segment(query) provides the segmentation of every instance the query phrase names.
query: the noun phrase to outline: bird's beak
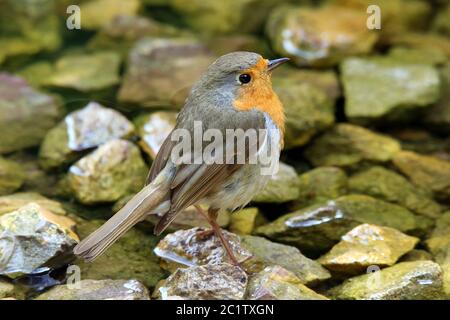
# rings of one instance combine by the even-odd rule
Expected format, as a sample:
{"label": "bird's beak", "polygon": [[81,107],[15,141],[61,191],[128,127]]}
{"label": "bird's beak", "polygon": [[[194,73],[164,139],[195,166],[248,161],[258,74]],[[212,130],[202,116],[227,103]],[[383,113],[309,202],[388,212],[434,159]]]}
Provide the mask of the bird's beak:
{"label": "bird's beak", "polygon": [[280,59],[269,60],[268,65],[268,70],[271,71],[279,66],[284,63],[290,60],[289,58],[278,58]]}

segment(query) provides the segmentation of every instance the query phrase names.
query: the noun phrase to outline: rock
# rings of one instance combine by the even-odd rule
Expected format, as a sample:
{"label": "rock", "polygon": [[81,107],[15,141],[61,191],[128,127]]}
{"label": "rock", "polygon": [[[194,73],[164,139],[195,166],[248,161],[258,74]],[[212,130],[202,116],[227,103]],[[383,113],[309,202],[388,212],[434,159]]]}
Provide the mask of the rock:
{"label": "rock", "polygon": [[0,299],[3,299],[9,297],[13,297],[14,295],[15,289],[14,285],[8,282],[1,280],[0,281]]}
{"label": "rock", "polygon": [[36,87],[41,87],[53,72],[53,67],[51,63],[47,61],[38,61],[33,63],[32,63],[19,70],[16,74],[21,77],[25,79],[31,86]]}
{"label": "rock", "polygon": [[153,159],[155,159],[157,153],[165,140],[169,135],[175,126],[177,114],[176,112],[166,112],[162,111],[140,116],[134,121],[136,125],[138,133],[141,139],[139,144],[144,151]]}
{"label": "rock", "polygon": [[296,248],[294,247],[272,242],[264,238],[246,235],[241,237],[241,245],[253,254],[255,258],[262,262],[263,266],[279,266],[293,273],[300,283],[309,286],[315,285],[330,278],[330,273],[317,262],[306,257]]}
{"label": "rock", "polygon": [[418,187],[411,184],[407,179],[393,171],[384,168],[379,166],[375,166],[351,176],[348,181],[349,191],[355,193],[366,194],[379,199],[401,205],[421,215],[432,218],[436,218],[440,216],[441,206],[432,199],[427,192]]}
{"label": "rock", "polygon": [[115,85],[119,83],[120,54],[110,51],[87,54],[74,54],[63,56],[56,62],[53,73],[45,81],[44,85],[54,87],[74,89],[83,92],[89,92],[101,90]]}
{"label": "rock", "polygon": [[247,235],[252,233],[255,228],[266,223],[266,218],[260,213],[259,209],[255,207],[245,208],[231,214],[229,230],[234,233],[241,235]]}
{"label": "rock", "polygon": [[400,149],[400,144],[395,140],[386,136],[355,125],[342,123],[335,126],[316,139],[306,148],[305,153],[306,158],[315,166],[346,166],[358,164],[362,161],[383,162],[389,161]]}
{"label": "rock", "polygon": [[438,262],[442,269],[443,273],[443,285],[445,296],[446,299],[450,299],[450,247],[448,244],[447,246],[443,248],[440,252],[436,254],[436,261]]}
{"label": "rock", "polygon": [[318,260],[324,266],[328,269],[336,272],[348,274],[356,274],[365,272],[370,267],[374,265],[381,267],[391,266],[396,263],[400,257],[413,249],[420,239],[408,236],[394,229],[390,228],[367,224],[363,224],[354,228],[342,236],[342,240],[337,244],[327,253]]}
{"label": "rock", "polygon": [[56,2],[49,0],[45,0],[37,2],[32,1],[21,3],[19,6],[15,0],[2,1],[2,9],[0,13],[0,21],[5,22],[1,24],[2,36],[0,40],[0,46],[2,49],[0,53],[0,63],[9,58],[29,56],[41,52],[52,52],[58,49],[61,44],[61,36],[60,32],[61,28],[58,17],[56,13]]}
{"label": "rock", "polygon": [[163,300],[181,299],[196,300],[242,300],[244,296],[248,279],[246,274],[241,268],[225,263],[214,265],[210,264],[202,266],[193,266],[188,268],[178,269],[171,276],[165,280],[163,285],[159,287],[158,292],[159,298]]}
{"label": "rock", "polygon": [[337,198],[343,195],[347,192],[347,175],[342,169],[335,167],[320,167],[301,174],[298,179],[300,194],[295,202],[293,207],[297,209]]}
{"label": "rock", "polygon": [[[213,234],[204,237],[202,233],[205,229],[197,228],[198,227],[187,230],[179,230],[164,237],[158,244],[153,252],[164,261],[163,267],[170,271],[174,271],[177,267],[195,266],[199,265],[229,263],[229,259],[218,238]],[[227,231],[223,231],[224,235],[228,240],[236,258],[240,262],[244,262],[253,255],[250,252],[241,246],[239,237]]]}
{"label": "rock", "polygon": [[66,215],[66,211],[59,202],[52,200],[34,192],[22,192],[0,197],[0,216],[5,213],[7,213],[18,210],[20,208],[31,202],[35,203],[44,208],[45,208],[53,213],[60,215]]}
{"label": "rock", "polygon": [[39,154],[40,165],[47,170],[53,169],[61,166],[71,164],[82,156],[84,151],[95,147],[117,138],[125,138],[132,135],[134,131],[134,126],[128,119],[118,112],[112,109],[106,108],[95,102],[90,102],[83,108],[73,112],[66,116],[65,119],[47,133],[41,146]]}
{"label": "rock", "polygon": [[78,161],[69,168],[68,179],[69,186],[77,200],[84,204],[91,204],[105,202],[114,202],[125,195],[139,191],[143,185],[147,172],[147,168],[137,147],[129,141],[117,139],[107,142],[94,151]]}
{"label": "rock", "polygon": [[256,202],[265,203],[281,203],[286,202],[297,199],[299,194],[298,183],[298,179],[297,174],[294,168],[284,163],[280,162],[278,172],[274,175],[271,178],[264,189],[253,197],[252,201]]}
{"label": "rock", "polygon": [[[106,252],[96,259],[94,263],[88,263],[79,258],[75,263],[81,268],[81,279],[92,279],[96,280],[109,279],[117,280],[124,279],[135,279],[147,287],[152,288],[156,286],[157,282],[166,277],[167,273],[163,271],[159,265],[158,258],[153,254],[151,248],[155,247],[158,241],[157,237],[151,234],[147,234],[138,228],[133,228],[123,236],[111,247]],[[77,231],[81,239],[86,237],[100,227],[105,222],[102,220],[82,220],[77,225]]]}
{"label": "rock", "polygon": [[25,173],[22,167],[19,163],[9,160],[0,157],[0,195],[10,194],[21,187],[24,182],[25,178]]}
{"label": "rock", "polygon": [[273,87],[275,91],[279,96],[285,110],[286,120],[286,130],[284,138],[285,144],[285,148],[290,148],[304,145],[316,134],[331,126],[334,122],[334,107],[335,101],[340,93],[338,81],[334,72],[330,71],[313,71],[299,70],[288,68],[282,68],[273,74]]}
{"label": "rock", "polygon": [[0,216],[0,274],[13,279],[25,274],[29,274],[39,267],[45,267],[49,260],[56,261],[58,257],[62,257],[69,252],[76,244],[79,240],[77,236],[72,230],[75,223],[70,219],[66,217],[56,215],[35,203],[30,203],[15,211]]}
{"label": "rock", "polygon": [[198,80],[214,58],[201,43],[195,40],[187,39],[143,38],[137,42],[130,52],[124,79],[118,93],[118,100],[125,103],[136,104],[143,107],[165,107],[180,108],[188,94],[192,85]]}
{"label": "rock", "polygon": [[432,262],[433,258],[432,255],[428,252],[424,250],[418,249],[414,249],[404,255],[399,259],[399,262],[418,261],[422,261],[431,260]]}
{"label": "rock", "polygon": [[238,51],[247,51],[258,52],[261,56],[266,57],[271,56],[270,50],[266,42],[260,38],[256,36],[249,34],[237,34],[223,35],[213,34],[205,38],[205,42],[207,46],[215,55],[220,56],[224,55],[231,52]]}
{"label": "rock", "polygon": [[426,33],[422,33],[406,32],[390,37],[389,40],[390,45],[402,46],[410,48],[415,48],[422,49],[420,48],[434,49],[442,52],[448,57],[450,57],[450,40],[447,38],[436,34]]}
{"label": "rock", "polygon": [[172,10],[182,16],[185,23],[190,27],[199,32],[215,35],[229,33],[249,33],[259,31],[263,25],[267,16],[273,8],[273,7],[279,3],[275,0],[238,0],[230,2],[229,1],[199,0],[194,0],[187,2],[180,0],[169,0],[168,2]]}
{"label": "rock", "polygon": [[326,67],[334,65],[346,57],[370,52],[378,37],[377,33],[370,30],[366,27],[367,16],[365,12],[336,6],[324,6],[316,8],[284,6],[274,11],[271,15],[266,25],[266,30],[273,49],[282,56],[287,56],[298,66]]}
{"label": "rock", "polygon": [[329,300],[324,296],[316,293],[307,287],[291,272],[279,266],[274,266],[270,267],[267,267],[259,273],[251,277],[249,282],[247,294],[247,299],[254,300]]}
{"label": "rock", "polygon": [[55,125],[61,114],[61,108],[56,98],[37,91],[30,87],[23,79],[4,73],[0,73],[0,136],[2,137],[0,141],[0,154],[7,153],[18,150],[39,145],[42,139],[48,130]]}
{"label": "rock", "polygon": [[450,133],[450,63],[446,63],[440,71],[441,81],[441,96],[438,102],[434,105],[427,109],[424,119],[423,118],[424,122],[430,130],[448,134]]}
{"label": "rock", "polygon": [[396,46],[389,50],[388,56],[391,60],[395,60],[400,62],[400,64],[408,63],[413,64],[438,65],[446,63],[447,59],[446,55],[440,50],[435,48],[409,48],[400,46]]}
{"label": "rock", "polygon": [[135,16],[140,6],[140,0],[131,0],[127,1],[121,0],[95,0],[93,1],[85,2],[80,5],[80,11],[82,14],[81,25],[82,29],[95,30],[107,25],[117,17],[121,15],[126,16]]}
{"label": "rock", "polygon": [[434,192],[437,198],[442,199],[450,199],[450,162],[433,157],[424,155],[420,155],[416,153],[408,151],[403,151],[396,154],[392,161],[396,168],[409,178],[414,184],[425,188]]}
{"label": "rock", "polygon": [[446,211],[438,220],[437,218],[435,228],[430,236],[425,242],[428,249],[435,255],[441,251],[446,249],[446,248],[450,243],[450,211]]}
{"label": "rock", "polygon": [[150,300],[150,297],[147,288],[141,283],[135,280],[92,280],[82,280],[78,283],[79,288],[76,287],[77,284],[71,284],[59,285],[36,297],[35,300]]}
{"label": "rock", "polygon": [[448,18],[450,15],[450,5],[448,2],[436,15],[433,21],[432,25],[432,29],[437,32],[448,37],[450,37],[450,23]]}
{"label": "rock", "polygon": [[443,298],[443,289],[442,270],[439,265],[431,261],[415,261],[413,262],[403,262],[379,271],[368,274],[355,277],[346,281],[341,285],[330,290],[329,293],[335,299],[353,300],[420,300],[424,299],[429,300],[439,299]]}
{"label": "rock", "polygon": [[341,64],[342,80],[346,99],[345,104],[345,112],[350,121],[364,124],[389,121],[405,121],[410,119],[419,109],[423,109],[439,99],[440,80],[438,72],[431,65],[414,64],[387,57],[378,57],[374,58],[348,58]]}
{"label": "rock", "polygon": [[283,216],[268,224],[255,229],[255,234],[264,236],[275,241],[290,244],[299,248],[302,252],[315,253],[324,253],[340,240],[340,237],[353,228],[363,223],[374,224],[393,228],[405,233],[420,236],[424,235],[429,229],[432,223],[430,219],[415,215],[403,207],[363,195],[346,195],[329,202],[310,206]]}

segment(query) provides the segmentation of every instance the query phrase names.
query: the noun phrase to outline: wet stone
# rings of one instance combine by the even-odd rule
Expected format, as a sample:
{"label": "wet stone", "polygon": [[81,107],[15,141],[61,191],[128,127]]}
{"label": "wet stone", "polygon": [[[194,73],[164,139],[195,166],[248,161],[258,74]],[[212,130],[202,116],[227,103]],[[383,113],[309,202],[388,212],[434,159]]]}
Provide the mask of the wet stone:
{"label": "wet stone", "polygon": [[125,195],[139,191],[142,187],[147,173],[147,168],[141,156],[139,149],[131,142],[117,139],[107,142],[91,153],[81,159],[69,168],[68,178],[67,176],[69,186],[73,194],[77,200],[84,204],[91,204],[105,202],[112,202],[116,201]]}
{"label": "wet stone", "polygon": [[230,217],[230,223],[229,230],[234,233],[241,235],[251,234],[255,228],[266,223],[266,218],[260,213],[259,209],[255,207],[245,208],[241,210],[232,213]]}
{"label": "wet stone", "polygon": [[150,297],[147,288],[141,283],[135,280],[112,280],[106,279],[104,280],[80,280],[78,288],[75,284],[69,285],[70,284],[56,286],[35,298],[35,300],[150,300]]}
{"label": "wet stone", "polygon": [[337,244],[327,253],[318,260],[324,266],[328,269],[336,272],[348,274],[356,274],[365,272],[371,266],[375,265],[379,267],[392,266],[403,255],[412,250],[419,240],[418,238],[408,236],[394,229],[390,228],[367,224],[362,224],[342,236],[342,240]]}
{"label": "wet stone", "polygon": [[247,275],[241,268],[224,263],[214,265],[210,264],[202,266],[193,266],[186,268],[182,268],[178,269],[168,278],[164,282],[158,289],[157,295],[163,300],[181,299],[196,300],[240,300],[244,298],[248,279]]}
{"label": "wet stone", "polygon": [[257,274],[253,275],[250,279],[247,291],[247,299],[254,300],[328,300],[325,296],[318,294],[304,285],[293,273],[279,266],[266,267],[266,268]]}
{"label": "wet stone", "polygon": [[443,287],[442,270],[439,265],[431,261],[415,261],[413,262],[402,262],[388,268],[368,274],[355,277],[347,280],[341,285],[332,289],[328,292],[333,298],[337,299],[352,300],[356,299],[371,300],[410,300],[433,299],[443,299]]}
{"label": "wet stone", "polygon": [[62,257],[74,247],[79,240],[77,236],[72,230],[75,224],[72,220],[66,217],[56,215],[35,203],[30,203],[14,211],[0,216],[0,274],[12,278],[16,278],[22,275],[32,273],[36,268],[43,267],[51,259],[56,261],[57,257]]}

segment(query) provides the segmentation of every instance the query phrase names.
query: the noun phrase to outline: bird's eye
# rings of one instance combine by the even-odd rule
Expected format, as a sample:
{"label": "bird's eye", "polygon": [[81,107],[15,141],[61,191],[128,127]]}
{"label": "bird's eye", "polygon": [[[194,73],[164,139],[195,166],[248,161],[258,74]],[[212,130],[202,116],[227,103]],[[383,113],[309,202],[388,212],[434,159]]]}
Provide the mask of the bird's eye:
{"label": "bird's eye", "polygon": [[250,74],[244,73],[245,74],[240,74],[238,77],[238,81],[242,84],[246,84],[250,82],[251,80],[251,76]]}

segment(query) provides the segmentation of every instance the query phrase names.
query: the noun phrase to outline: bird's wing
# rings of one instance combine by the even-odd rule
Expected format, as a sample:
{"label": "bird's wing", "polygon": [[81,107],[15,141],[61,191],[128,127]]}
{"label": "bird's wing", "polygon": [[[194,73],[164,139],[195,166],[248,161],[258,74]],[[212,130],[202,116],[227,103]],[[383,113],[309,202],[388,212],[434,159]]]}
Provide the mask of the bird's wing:
{"label": "bird's wing", "polygon": [[[244,164],[235,162],[227,164],[224,160],[221,164],[215,162],[211,164],[202,163],[200,164],[183,164],[179,165],[171,186],[172,191],[170,196],[171,206],[170,210],[163,216],[155,227],[155,234],[161,234],[175,218],[177,213],[191,205],[196,203],[207,195],[212,191],[216,190],[235,172]],[[263,140],[267,138],[267,135],[260,135],[257,129],[265,129],[265,123],[264,115],[258,111],[254,110],[249,112],[228,111],[225,118],[223,114],[217,114],[216,117],[203,117],[202,119],[204,130],[214,128],[220,129],[223,133],[224,140],[223,151],[223,157],[232,155],[235,159],[244,153],[244,157],[247,161],[251,152],[257,152]],[[149,176],[151,178],[157,175],[157,171],[161,170],[170,158],[170,153],[175,144],[165,142],[152,167]],[[226,139],[225,129],[239,129],[245,130],[250,129],[255,129],[256,133],[256,139],[231,142]],[[243,150],[239,150],[235,147],[241,145],[245,146]],[[208,142],[203,142],[204,146],[208,145]]]}

